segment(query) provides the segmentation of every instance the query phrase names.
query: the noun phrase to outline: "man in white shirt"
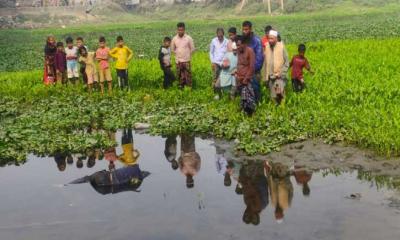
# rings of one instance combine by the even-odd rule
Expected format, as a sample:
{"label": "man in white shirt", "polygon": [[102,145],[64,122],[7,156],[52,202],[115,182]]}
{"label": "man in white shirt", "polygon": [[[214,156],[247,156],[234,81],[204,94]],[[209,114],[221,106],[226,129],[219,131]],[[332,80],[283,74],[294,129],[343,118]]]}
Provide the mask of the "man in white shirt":
{"label": "man in white shirt", "polygon": [[[224,31],[222,28],[218,28],[216,32],[217,36],[211,41],[209,54],[210,56],[210,60],[212,64],[213,78],[213,83],[214,91],[219,88],[218,87],[218,80],[222,67],[221,69],[223,59],[227,51],[228,41],[224,36]],[[217,99],[217,94],[216,97]]]}

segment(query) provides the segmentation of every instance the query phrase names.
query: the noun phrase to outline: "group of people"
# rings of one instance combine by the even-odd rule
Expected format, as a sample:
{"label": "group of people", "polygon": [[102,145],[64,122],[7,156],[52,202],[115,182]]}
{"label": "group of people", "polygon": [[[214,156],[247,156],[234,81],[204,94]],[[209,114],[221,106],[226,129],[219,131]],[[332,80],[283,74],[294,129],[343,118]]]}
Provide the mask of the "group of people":
{"label": "group of people", "polygon": [[[288,69],[292,68],[291,75],[293,90],[300,93],[304,88],[303,68],[312,73],[310,65],[305,55],[306,47],[303,43],[298,46],[298,53],[290,61],[287,51],[279,33],[270,26],[265,26],[265,36],[259,38],[253,31],[253,27],[251,21],[243,21],[242,26],[242,34],[238,35],[236,27],[229,28],[228,32],[229,38],[225,37],[224,29],[218,28],[216,32],[216,37],[211,41],[209,55],[213,73],[212,80],[212,85],[216,94],[215,99],[220,99],[224,93],[228,93],[231,99],[240,94],[241,102],[241,107],[243,111],[250,115],[254,112],[257,105],[261,100],[261,87],[263,82],[270,89],[270,97],[278,104],[284,99]],[[128,88],[128,63],[133,58],[132,50],[125,46],[122,36],[118,36],[116,46],[110,50],[106,45],[106,40],[103,36],[99,38],[99,47],[96,52],[90,52],[84,44],[82,37],[78,37],[74,46],[72,38],[67,37],[65,49],[63,42],[56,42],[54,36],[49,36],[45,48],[45,68],[44,83],[49,84],[55,82],[70,82],[75,83],[81,73],[83,81],[88,85],[89,92],[95,83],[100,82],[101,93],[105,92],[103,84],[107,80],[109,93],[112,88],[112,81],[109,58],[116,59],[115,68],[117,73],[119,86],[123,89]],[[192,79],[191,62],[195,47],[193,39],[186,32],[185,23],[181,22],[177,24],[177,33],[173,38],[165,37],[159,50],[158,59],[164,75],[163,88],[168,88],[172,86],[175,79],[178,78],[178,86],[182,89],[186,87],[192,88]],[[175,54],[176,76],[172,70],[171,54]],[[77,70],[80,64],[80,71]]]}
{"label": "group of people", "polygon": [[112,49],[107,47],[105,37],[99,37],[99,47],[95,52],[89,51],[87,46],[85,46],[82,36],[77,38],[74,46],[74,41],[72,37],[67,37],[65,41],[66,48],[63,42],[56,42],[55,36],[48,36],[44,52],[45,56],[44,83],[48,85],[56,82],[66,84],[67,82],[74,84],[78,83],[80,78],[88,87],[90,93],[94,86],[99,83],[102,95],[104,92],[104,82],[107,82],[109,94],[112,90],[112,79],[110,62],[110,58],[115,59],[115,67],[119,85],[121,89],[126,89],[129,87],[128,80],[128,65],[133,56],[132,50],[124,44],[123,36],[116,37],[116,46]]}
{"label": "group of people", "polygon": [[245,20],[242,24],[242,35],[238,35],[236,27],[231,27],[228,31],[228,38],[225,38],[223,28],[218,28],[216,32],[216,37],[211,41],[210,48],[210,60],[212,64],[213,78],[213,86],[216,93],[215,99],[219,99],[224,92],[229,92],[232,99],[238,93],[241,97],[241,106],[244,111],[249,114],[253,113],[257,104],[261,99],[261,83],[265,83],[270,91],[270,97],[279,105],[285,95],[285,88],[287,81],[287,71],[292,68],[291,75],[293,88],[295,92],[300,92],[304,89],[304,85],[303,69],[305,68],[312,73],[310,65],[305,55],[306,47],[303,43],[298,46],[298,53],[289,61],[288,53],[282,40],[279,33],[270,26],[265,26],[265,34],[261,39],[254,34],[251,22]]}

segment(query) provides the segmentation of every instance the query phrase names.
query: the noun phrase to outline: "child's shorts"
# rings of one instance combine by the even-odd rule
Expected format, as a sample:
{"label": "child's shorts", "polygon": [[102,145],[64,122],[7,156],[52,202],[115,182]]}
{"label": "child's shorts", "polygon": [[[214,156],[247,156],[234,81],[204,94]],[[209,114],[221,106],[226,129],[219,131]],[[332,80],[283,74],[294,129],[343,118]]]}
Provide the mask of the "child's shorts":
{"label": "child's shorts", "polygon": [[77,61],[67,61],[67,72],[68,78],[78,78],[79,76]]}
{"label": "child's shorts", "polygon": [[86,71],[87,79],[87,84],[93,84],[94,82],[98,82],[98,75],[96,71]]}
{"label": "child's shorts", "polygon": [[102,84],[105,80],[109,82],[112,81],[111,71],[110,68],[105,68],[107,69],[99,69],[99,73],[100,81]]}

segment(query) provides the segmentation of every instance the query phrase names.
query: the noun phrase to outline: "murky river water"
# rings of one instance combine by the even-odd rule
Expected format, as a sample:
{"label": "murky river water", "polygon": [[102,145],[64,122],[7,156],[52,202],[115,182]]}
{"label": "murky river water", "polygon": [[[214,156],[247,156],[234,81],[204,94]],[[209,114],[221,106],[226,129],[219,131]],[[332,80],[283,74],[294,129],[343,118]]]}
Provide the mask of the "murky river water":
{"label": "murky river water", "polygon": [[[133,239],[138,240],[179,239],[282,239],[286,240],[335,239],[400,239],[400,208],[390,202],[399,195],[394,189],[377,188],[375,184],[357,179],[357,172],[326,175],[320,172],[311,173],[304,171],[298,166],[288,166],[270,162],[231,162],[224,157],[224,152],[210,140],[204,140],[188,136],[164,138],[133,134],[133,146],[129,133],[118,132],[115,136],[120,145],[101,154],[93,150],[89,157],[60,154],[55,157],[40,158],[30,155],[28,162],[21,166],[7,166],[0,169],[0,240],[87,239]],[[117,160],[112,174],[113,182],[120,181],[120,186],[98,186],[103,181],[111,181],[108,172],[92,175],[97,171],[108,170],[110,160]],[[79,178],[93,183],[67,184]],[[128,184],[122,184],[125,178],[129,179]],[[83,179],[88,174],[93,177]]]}

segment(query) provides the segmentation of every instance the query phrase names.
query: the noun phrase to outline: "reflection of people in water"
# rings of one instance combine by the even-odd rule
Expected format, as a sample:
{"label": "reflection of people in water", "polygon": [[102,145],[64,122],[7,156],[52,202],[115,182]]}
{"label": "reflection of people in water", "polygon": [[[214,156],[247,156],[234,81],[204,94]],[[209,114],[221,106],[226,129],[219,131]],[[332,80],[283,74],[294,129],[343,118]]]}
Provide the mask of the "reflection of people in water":
{"label": "reflection of people in water", "polygon": [[177,153],[177,144],[176,135],[171,135],[166,138],[165,144],[165,148],[164,153],[167,160],[171,164],[171,168],[174,170],[178,169],[179,165],[176,159]]}
{"label": "reflection of people in water", "polygon": [[71,154],[67,154],[67,163],[68,165],[72,165],[73,163],[73,158]]}
{"label": "reflection of people in water", "polygon": [[133,165],[137,163],[137,159],[139,158],[140,154],[134,147],[133,140],[133,134],[131,129],[124,129],[122,133],[121,144],[122,144],[123,154],[122,154],[118,157],[118,161],[119,160],[126,165]]}
{"label": "reflection of people in water", "polygon": [[295,165],[294,176],[296,180],[297,184],[302,185],[302,191],[304,196],[309,196],[310,194],[310,189],[308,183],[311,179],[312,177],[312,173],[307,171],[303,167]]}
{"label": "reflection of people in water", "polygon": [[66,167],[66,165],[67,155],[63,153],[59,152],[56,152],[54,156],[54,159],[57,165],[57,167],[60,172],[65,171]]}
{"label": "reflection of people in water", "polygon": [[[107,149],[104,153],[105,159],[110,161],[109,170],[105,170],[97,172],[89,176],[73,181],[72,184],[90,182],[93,188],[98,192],[102,194],[117,193],[124,191],[138,191],[138,189],[141,185],[143,181],[150,173],[146,171],[141,170],[138,163],[139,153],[134,147],[132,129],[124,129],[122,135],[122,140],[121,138],[123,153],[119,156],[116,155],[115,147]],[[126,166],[116,169],[114,162],[118,160]]]}
{"label": "reflection of people in water", "polygon": [[243,220],[246,224],[250,224],[257,225],[260,223],[260,214],[264,208],[265,209],[268,204],[268,183],[266,178],[264,172],[263,162],[257,161],[245,162],[240,171],[239,180],[242,186],[243,196],[246,207],[245,211],[243,215]]}
{"label": "reflection of people in water", "polygon": [[78,168],[82,168],[83,166],[83,160],[86,158],[83,156],[79,156],[77,157],[76,166]]}
{"label": "reflection of people in water", "polygon": [[269,163],[270,169],[268,179],[268,184],[270,189],[271,203],[275,210],[275,217],[278,223],[282,222],[284,218],[284,211],[288,209],[291,205],[291,202],[293,198],[293,186],[290,179],[290,172],[288,166],[280,163]]}
{"label": "reflection of people in water", "polygon": [[242,164],[240,163],[241,162],[229,160],[228,163],[224,176],[224,185],[226,186],[230,186],[231,184],[231,177],[237,182],[236,189],[235,187],[235,192],[239,195],[243,195],[243,191],[241,183],[239,181],[239,177],[240,171]]}
{"label": "reflection of people in water", "polygon": [[195,147],[195,137],[192,135],[182,134],[181,137],[181,154],[178,161],[179,163],[179,167],[181,171],[186,177],[186,184],[187,188],[193,188],[194,186],[194,181],[193,177],[197,174],[200,169],[201,165],[201,162],[200,155],[196,152]]}

